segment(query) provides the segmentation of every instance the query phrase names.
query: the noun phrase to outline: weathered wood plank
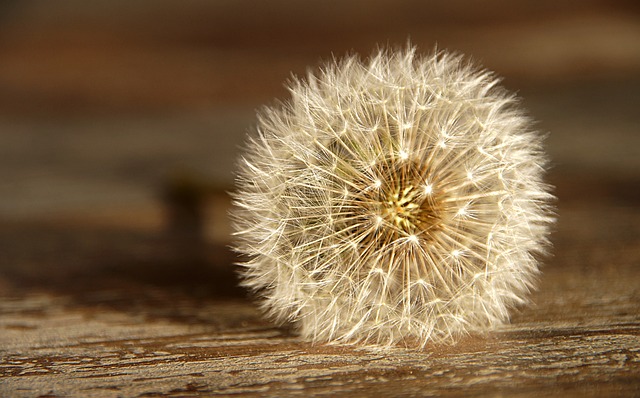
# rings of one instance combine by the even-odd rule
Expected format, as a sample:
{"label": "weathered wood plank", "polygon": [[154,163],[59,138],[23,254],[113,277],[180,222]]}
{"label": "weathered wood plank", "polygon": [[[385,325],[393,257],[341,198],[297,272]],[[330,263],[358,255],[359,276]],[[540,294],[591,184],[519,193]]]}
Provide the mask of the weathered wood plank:
{"label": "weathered wood plank", "polygon": [[555,256],[547,261],[538,291],[533,296],[533,305],[515,314],[512,324],[485,336],[471,336],[452,346],[429,346],[423,351],[401,348],[385,351],[369,347],[312,345],[301,341],[290,331],[275,327],[261,318],[255,308],[234,285],[231,254],[221,247],[204,242],[188,244],[149,230],[94,228],[57,224],[5,223],[0,229],[0,242],[3,258],[0,267],[0,396],[177,396],[231,394],[245,396],[277,395],[417,396],[500,395],[631,396],[640,395],[640,212],[637,206],[589,202],[568,196],[567,204],[560,203],[560,222],[555,237]]}

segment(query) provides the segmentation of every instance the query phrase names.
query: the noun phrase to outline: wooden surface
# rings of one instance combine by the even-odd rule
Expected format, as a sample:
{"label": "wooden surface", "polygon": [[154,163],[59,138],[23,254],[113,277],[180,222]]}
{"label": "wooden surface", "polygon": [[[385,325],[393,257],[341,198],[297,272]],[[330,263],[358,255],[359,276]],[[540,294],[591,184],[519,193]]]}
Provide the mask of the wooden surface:
{"label": "wooden surface", "polygon": [[[345,1],[331,10],[323,2],[278,0],[263,6],[254,1],[81,1],[13,1],[0,2],[0,397],[271,396],[548,396],[577,397],[640,396],[640,116],[640,16],[636,2],[613,0],[511,2],[490,0],[475,8],[465,1]],[[235,279],[234,258],[229,251],[228,198],[219,192],[230,188],[232,166],[256,108],[286,94],[281,82],[326,58],[352,50],[367,53],[381,43],[403,46],[408,37],[424,51],[437,46],[464,52],[504,77],[506,86],[519,92],[541,131],[550,133],[546,145],[552,159],[551,182],[557,187],[559,222],[553,237],[553,256],[545,260],[538,290],[531,296],[532,304],[515,312],[511,324],[483,336],[470,336],[451,346],[427,346],[423,352],[400,347],[383,352],[372,347],[312,345],[262,319]]]}
{"label": "wooden surface", "polygon": [[[640,215],[638,197],[624,185],[592,181],[586,187],[572,180],[559,182],[566,202],[560,202],[558,227],[554,236],[555,256],[548,260],[532,304],[515,314],[512,324],[484,336],[471,336],[452,346],[428,346],[422,351],[399,347],[385,352],[368,347],[311,345],[261,319],[254,306],[235,285],[231,254],[219,245],[191,239],[186,232],[161,232],[147,227],[82,226],[75,223],[3,223],[0,233],[2,258],[0,272],[0,396],[184,396],[230,394],[242,396],[326,395],[371,396],[548,396],[640,396]],[[606,202],[601,197],[581,198],[580,191],[590,189],[608,193]],[[224,197],[214,205],[223,208]]]}

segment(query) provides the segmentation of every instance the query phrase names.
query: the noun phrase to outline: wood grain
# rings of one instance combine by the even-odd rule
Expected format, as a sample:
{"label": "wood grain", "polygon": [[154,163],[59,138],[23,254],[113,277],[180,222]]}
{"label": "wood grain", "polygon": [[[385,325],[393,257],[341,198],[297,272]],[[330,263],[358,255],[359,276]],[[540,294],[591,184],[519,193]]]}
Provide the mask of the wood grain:
{"label": "wood grain", "polygon": [[[304,395],[385,396],[636,396],[640,394],[640,210],[624,201],[592,202],[568,194],[565,203],[560,202],[558,231],[554,234],[555,256],[547,261],[538,291],[533,294],[532,304],[515,314],[512,324],[482,336],[470,336],[451,346],[429,346],[423,351],[402,347],[386,350],[357,346],[313,345],[299,340],[292,331],[274,326],[262,319],[243,291],[235,287],[231,255],[224,247],[206,240],[186,239],[148,229],[79,226],[74,223],[3,223],[0,233],[3,257],[0,268],[0,395],[22,397],[45,396],[196,396],[200,395],[275,396]],[[560,186],[571,188],[568,180]]]}

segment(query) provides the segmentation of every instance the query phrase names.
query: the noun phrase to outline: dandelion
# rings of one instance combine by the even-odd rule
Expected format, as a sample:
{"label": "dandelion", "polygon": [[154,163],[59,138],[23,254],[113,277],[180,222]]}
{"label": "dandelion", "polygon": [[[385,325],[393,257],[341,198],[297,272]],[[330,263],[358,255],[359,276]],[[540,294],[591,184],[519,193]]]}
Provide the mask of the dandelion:
{"label": "dandelion", "polygon": [[460,334],[485,331],[508,320],[510,309],[524,302],[538,275],[538,255],[545,252],[552,217],[550,187],[543,182],[545,159],[541,146],[543,140],[517,106],[514,96],[498,86],[498,79],[491,73],[474,67],[461,57],[442,52],[420,57],[412,47],[400,51],[381,50],[364,61],[353,55],[325,65],[302,80],[294,79],[290,84],[291,99],[260,112],[256,134],[250,138],[239,168],[233,214],[237,251],[246,257],[242,265],[243,283],[260,297],[263,310],[277,322],[292,322],[304,338],[320,342],[361,342],[382,345],[411,342],[423,347],[427,342],[453,341]]}

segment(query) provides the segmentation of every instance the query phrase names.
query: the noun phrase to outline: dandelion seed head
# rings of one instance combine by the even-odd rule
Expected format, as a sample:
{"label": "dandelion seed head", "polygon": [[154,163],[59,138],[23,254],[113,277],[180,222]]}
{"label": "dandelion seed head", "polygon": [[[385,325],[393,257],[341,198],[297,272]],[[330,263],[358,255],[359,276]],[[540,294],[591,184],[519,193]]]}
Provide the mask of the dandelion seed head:
{"label": "dandelion seed head", "polygon": [[462,57],[442,52],[421,56],[412,48],[397,51],[381,50],[364,61],[353,55],[327,65],[290,85],[291,100],[261,111],[256,132],[249,140],[238,171],[233,214],[237,251],[245,257],[242,266],[243,284],[256,293],[266,313],[278,322],[292,322],[304,338],[315,341],[392,345],[404,340],[423,346],[430,342],[451,341],[463,333],[485,331],[508,320],[509,309],[524,302],[538,272],[538,256],[548,248],[548,230],[553,221],[550,188],[543,180],[545,157],[542,151],[542,140],[516,105],[513,95],[500,88],[494,75],[468,64]]}

